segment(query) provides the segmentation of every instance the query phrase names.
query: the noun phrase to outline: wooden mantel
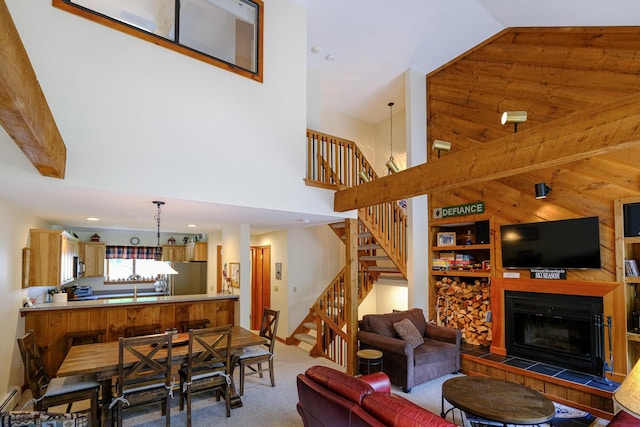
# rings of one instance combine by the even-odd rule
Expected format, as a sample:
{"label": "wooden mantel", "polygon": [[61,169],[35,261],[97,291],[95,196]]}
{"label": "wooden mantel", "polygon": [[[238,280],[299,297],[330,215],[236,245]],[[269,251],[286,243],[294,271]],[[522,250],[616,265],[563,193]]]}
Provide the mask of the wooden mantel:
{"label": "wooden mantel", "polygon": [[56,178],[64,178],[66,165],[66,148],[27,54],[4,0],[0,0],[0,57],[0,123],[41,175]]}
{"label": "wooden mantel", "polygon": [[[515,291],[587,296],[603,297],[604,316],[612,316],[613,327],[612,336],[613,340],[614,372],[610,379],[617,381],[621,381],[625,378],[627,365],[626,356],[626,319],[624,303],[624,284],[619,282],[594,282],[571,280],[558,281],[554,280],[516,279],[493,278],[491,285],[491,302],[493,322],[493,341],[490,349],[492,353],[506,355],[504,319],[505,305],[504,297],[505,291]],[[608,338],[605,333],[605,352],[608,352],[609,345]],[[605,359],[608,360],[609,355],[605,353]]]}

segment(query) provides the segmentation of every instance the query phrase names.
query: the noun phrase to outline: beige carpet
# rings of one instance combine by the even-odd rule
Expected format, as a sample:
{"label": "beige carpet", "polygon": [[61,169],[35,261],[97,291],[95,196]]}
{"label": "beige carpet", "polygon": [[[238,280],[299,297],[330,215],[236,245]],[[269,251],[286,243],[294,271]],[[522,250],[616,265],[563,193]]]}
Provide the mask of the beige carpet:
{"label": "beige carpet", "polygon": [[[302,426],[302,421],[296,409],[297,396],[296,376],[312,365],[322,365],[343,369],[323,358],[311,358],[305,350],[277,342],[275,352],[275,371],[276,387],[271,388],[268,378],[261,379],[256,375],[247,377],[245,381],[245,391],[242,397],[243,407],[232,409],[230,418],[226,417],[224,402],[216,402],[212,394],[206,393],[195,394],[193,405],[193,427],[218,425],[241,426],[289,427]],[[392,391],[439,415],[441,411],[441,384],[454,375],[447,375],[414,387],[409,395],[404,393],[395,385]],[[148,427],[165,426],[165,420],[161,415],[159,405],[147,405],[136,408],[131,408],[125,411],[125,426]],[[186,426],[186,412],[179,412],[179,400],[177,394],[171,409],[171,426]],[[23,404],[31,398],[28,391],[22,395],[22,402],[17,409],[21,409]],[[454,423],[464,425],[458,411]],[[51,408],[52,411],[64,412],[65,407]],[[237,370],[234,381],[239,385]],[[73,411],[80,410],[80,406],[74,406]]]}

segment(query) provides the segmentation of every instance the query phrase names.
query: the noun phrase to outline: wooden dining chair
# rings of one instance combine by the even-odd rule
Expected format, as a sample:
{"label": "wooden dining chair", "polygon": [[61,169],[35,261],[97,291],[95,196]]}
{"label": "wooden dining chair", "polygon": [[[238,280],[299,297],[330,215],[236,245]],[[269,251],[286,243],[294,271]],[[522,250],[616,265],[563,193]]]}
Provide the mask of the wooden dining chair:
{"label": "wooden dining chair", "polygon": [[147,335],[159,334],[161,331],[161,324],[150,324],[148,325],[127,326],[125,329],[125,333],[124,336],[128,338],[131,337],[135,337]]}
{"label": "wooden dining chair", "polygon": [[116,396],[112,401],[109,408],[115,411],[115,417],[118,427],[122,427],[123,417],[123,411],[125,407],[141,405],[160,402],[166,422],[166,426],[170,426],[170,400],[173,396],[172,372],[172,335],[168,333],[136,337],[119,337],[119,350],[118,371],[116,383]]}
{"label": "wooden dining chair", "polygon": [[106,335],[106,329],[101,329],[93,331],[82,331],[70,332],[65,335],[66,341],[66,353],[74,345],[78,345],[103,342]]}
{"label": "wooden dining chair", "polygon": [[199,320],[194,320],[180,321],[179,324],[180,328],[180,332],[185,333],[192,329],[201,329],[208,328],[211,323],[209,319],[197,319]]}
{"label": "wooden dining chair", "polygon": [[[257,373],[261,379],[265,370],[269,371],[271,386],[275,388],[274,370],[273,359],[279,315],[279,310],[274,310],[264,307],[259,335],[266,339],[266,344],[247,348],[243,352],[239,357],[238,363],[240,368],[240,390],[239,395],[243,395],[244,389],[245,375],[252,375]],[[261,365],[266,362],[269,368],[265,369]],[[247,367],[251,372],[245,373]]]}
{"label": "wooden dining chair", "polygon": [[90,400],[91,426],[99,426],[99,403],[98,399],[100,385],[93,376],[78,375],[63,377],[49,378],[37,346],[34,331],[30,330],[21,338],[17,339],[18,344],[25,369],[26,377],[32,393],[32,399],[27,404],[33,403],[33,411],[45,411],[50,407],[67,404],[67,412],[71,412],[72,404],[79,401]]}
{"label": "wooden dining chair", "polygon": [[231,378],[230,374],[231,362],[231,325],[219,327],[200,329],[190,329],[189,334],[189,344],[187,363],[179,370],[181,395],[180,400],[180,410],[184,409],[185,399],[187,407],[187,427],[191,426],[191,397],[193,393],[208,390],[215,390],[217,401],[220,397],[220,393],[224,394],[226,409],[226,416],[230,418],[230,396]]}

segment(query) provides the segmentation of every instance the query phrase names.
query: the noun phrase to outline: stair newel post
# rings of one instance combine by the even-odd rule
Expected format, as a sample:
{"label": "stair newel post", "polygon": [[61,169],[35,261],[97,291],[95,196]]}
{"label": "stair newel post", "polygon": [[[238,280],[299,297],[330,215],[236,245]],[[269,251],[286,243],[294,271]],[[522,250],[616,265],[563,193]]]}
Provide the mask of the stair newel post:
{"label": "stair newel post", "polygon": [[348,340],[347,345],[347,361],[346,365],[348,375],[354,375],[357,371],[357,361],[356,354],[358,349],[358,345],[356,337],[358,324],[358,219],[346,219],[346,256],[345,279],[345,319],[346,323]]}

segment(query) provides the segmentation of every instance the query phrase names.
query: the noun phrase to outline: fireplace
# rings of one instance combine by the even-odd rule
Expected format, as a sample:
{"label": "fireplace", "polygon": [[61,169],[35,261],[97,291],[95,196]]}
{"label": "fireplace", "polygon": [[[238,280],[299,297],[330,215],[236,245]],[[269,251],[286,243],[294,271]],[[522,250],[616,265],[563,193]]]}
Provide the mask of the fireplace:
{"label": "fireplace", "polygon": [[508,355],[548,363],[564,368],[598,375],[602,374],[603,344],[603,329],[598,317],[603,315],[603,301],[601,297],[512,291],[505,291],[505,342]]}

